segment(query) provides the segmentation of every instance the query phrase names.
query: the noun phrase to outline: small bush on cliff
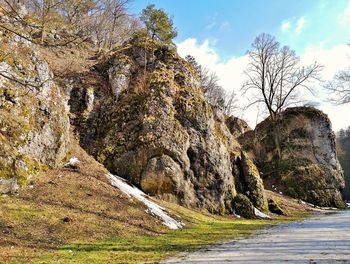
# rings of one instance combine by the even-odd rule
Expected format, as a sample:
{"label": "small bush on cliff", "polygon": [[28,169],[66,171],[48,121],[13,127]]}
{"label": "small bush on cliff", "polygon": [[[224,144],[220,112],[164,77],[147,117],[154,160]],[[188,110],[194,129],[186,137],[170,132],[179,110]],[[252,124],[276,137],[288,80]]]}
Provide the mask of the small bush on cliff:
{"label": "small bush on cliff", "polygon": [[255,218],[254,209],[254,207],[252,203],[247,196],[246,196],[242,194],[238,194],[233,200],[233,208],[235,213],[245,218],[246,218],[250,219]]}

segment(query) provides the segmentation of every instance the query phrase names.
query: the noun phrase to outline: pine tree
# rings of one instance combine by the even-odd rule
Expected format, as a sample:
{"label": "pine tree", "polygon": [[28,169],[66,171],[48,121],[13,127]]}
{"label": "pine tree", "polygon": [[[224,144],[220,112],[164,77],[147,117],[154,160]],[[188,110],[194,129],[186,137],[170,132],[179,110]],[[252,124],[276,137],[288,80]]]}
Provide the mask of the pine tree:
{"label": "pine tree", "polygon": [[149,4],[142,12],[140,19],[145,24],[147,32],[151,38],[163,42],[167,44],[172,44],[172,39],[177,36],[177,32],[173,25],[173,21],[164,10],[160,9],[156,9],[154,4]]}

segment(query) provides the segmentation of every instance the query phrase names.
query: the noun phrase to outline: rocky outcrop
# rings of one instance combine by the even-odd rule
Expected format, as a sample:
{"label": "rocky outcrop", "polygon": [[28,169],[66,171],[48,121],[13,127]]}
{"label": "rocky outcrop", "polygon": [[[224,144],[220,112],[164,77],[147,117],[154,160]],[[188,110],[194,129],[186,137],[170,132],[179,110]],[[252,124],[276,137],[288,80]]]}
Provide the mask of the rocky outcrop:
{"label": "rocky outcrop", "polygon": [[53,167],[61,163],[67,155],[69,147],[69,120],[60,91],[53,81],[53,77],[47,63],[41,59],[38,51],[28,42],[22,40],[8,32],[1,32],[0,42],[1,44],[0,57],[0,193],[15,191],[21,185],[25,183],[32,174],[47,167]]}
{"label": "rocky outcrop", "polygon": [[232,116],[230,116],[230,117],[226,119],[226,124],[232,135],[237,138],[249,131],[251,131],[251,129],[247,123],[247,122],[239,118]]}
{"label": "rocky outcrop", "polygon": [[261,209],[267,209],[267,204],[263,194],[263,185],[256,167],[242,151],[241,147],[226,125],[226,116],[218,110],[216,110],[205,100],[195,72],[188,63],[178,56],[175,50],[150,40],[133,39],[110,58],[96,68],[109,77],[110,87],[109,92],[97,91],[94,109],[91,113],[81,140],[82,145],[112,172],[128,180],[148,193],[186,206],[203,208],[216,213],[232,213],[232,200],[238,192],[244,192],[255,206]]}
{"label": "rocky outcrop", "polygon": [[269,119],[265,120],[256,127],[255,131],[248,132],[240,138],[246,150],[252,153],[259,168],[263,175],[265,187],[275,189],[295,198],[299,198],[314,204],[324,206],[343,207],[343,202],[341,198],[341,191],[344,187],[344,179],[342,170],[336,155],[335,138],[330,121],[324,113],[314,108],[300,107],[290,108],[279,115],[279,127],[281,140],[282,158],[279,166],[280,170],[280,176],[276,177],[276,168],[274,167],[276,156],[276,150],[273,138],[272,127]]}

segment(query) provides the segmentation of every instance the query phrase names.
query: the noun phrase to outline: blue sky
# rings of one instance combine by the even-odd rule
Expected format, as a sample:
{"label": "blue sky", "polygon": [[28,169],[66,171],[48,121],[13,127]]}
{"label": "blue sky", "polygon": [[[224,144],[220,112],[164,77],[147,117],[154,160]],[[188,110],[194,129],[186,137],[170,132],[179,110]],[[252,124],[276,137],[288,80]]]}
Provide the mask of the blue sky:
{"label": "blue sky", "polygon": [[[224,60],[230,57],[243,55],[249,48],[251,43],[259,33],[266,32],[275,36],[283,44],[291,46],[298,54],[303,52],[305,48],[311,44],[318,44],[322,42],[327,47],[350,42],[350,28],[345,24],[341,26],[342,20],[346,20],[342,15],[350,3],[349,0],[256,0],[249,1],[237,0],[210,0],[156,0],[152,1],[144,0],[133,0],[130,8],[133,13],[138,14],[149,3],[153,3],[159,8],[163,8],[169,15],[173,16],[174,23],[179,32],[176,42],[181,42],[188,38],[195,38],[200,42],[207,40],[215,44],[216,51]],[[297,29],[299,22],[299,31]]]}
{"label": "blue sky", "polygon": [[[217,73],[220,84],[228,93],[235,91],[240,95],[240,88],[245,80],[244,69],[246,69],[249,61],[246,53],[256,36],[264,32],[275,36],[281,44],[290,46],[300,56],[302,65],[312,64],[316,61],[325,66],[321,77],[326,81],[331,79],[335,73],[350,66],[350,46],[345,44],[350,43],[350,0],[236,0],[156,0],[152,1],[144,0],[134,0],[130,6],[130,13],[137,14],[150,3],[154,3],[156,7],[164,9],[174,19],[174,24],[178,31],[178,36],[175,40],[178,52],[183,57],[188,54],[193,55],[200,64]],[[319,103],[319,108],[328,114],[336,131],[350,125],[350,104],[340,106],[336,106],[329,102],[329,95],[320,84],[315,84],[315,95],[304,95],[307,100]],[[251,109],[239,112],[238,116],[248,121],[252,127],[256,123],[257,115],[257,109]],[[241,96],[239,104],[244,105],[247,99]]]}

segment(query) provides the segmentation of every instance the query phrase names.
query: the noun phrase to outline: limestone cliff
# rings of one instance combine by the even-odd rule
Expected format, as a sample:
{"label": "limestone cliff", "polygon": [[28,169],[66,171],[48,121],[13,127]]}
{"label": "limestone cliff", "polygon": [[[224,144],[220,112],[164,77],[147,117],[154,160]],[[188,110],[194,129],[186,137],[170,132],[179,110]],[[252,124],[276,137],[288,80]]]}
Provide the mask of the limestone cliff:
{"label": "limestone cliff", "polygon": [[40,56],[38,52],[29,41],[24,41],[8,32],[0,32],[0,193],[13,191],[26,182],[31,175],[42,169],[59,165],[67,155],[69,143],[69,121],[66,108],[59,89],[52,80],[52,74],[46,62]]}
{"label": "limestone cliff", "polygon": [[265,185],[269,189],[273,188],[286,194],[321,206],[326,206],[343,207],[343,202],[341,198],[341,191],[344,187],[344,179],[342,169],[336,155],[335,138],[329,118],[322,112],[314,108],[300,107],[290,108],[279,115],[279,127],[281,134],[282,160],[280,166],[280,178],[275,178],[274,168],[275,148],[274,141],[272,137],[272,127],[268,119],[259,124],[254,131],[248,132],[241,137],[241,141],[244,145],[246,150],[252,152],[259,169],[263,174]]}
{"label": "limestone cliff", "polygon": [[[220,111],[212,107],[204,98],[195,72],[188,63],[177,55],[176,50],[153,41],[135,38],[129,43],[119,49],[96,68],[109,79],[110,88],[106,91],[101,89],[94,90],[94,102],[85,125],[81,128],[81,144],[113,173],[127,179],[148,193],[186,206],[204,208],[215,213],[228,213],[232,211],[231,202],[236,193],[241,192],[248,196],[255,206],[261,209],[266,209],[266,202],[263,196],[263,186],[258,171],[253,163],[242,150],[240,145],[226,125],[227,117]],[[88,109],[86,104],[82,109]]]}

